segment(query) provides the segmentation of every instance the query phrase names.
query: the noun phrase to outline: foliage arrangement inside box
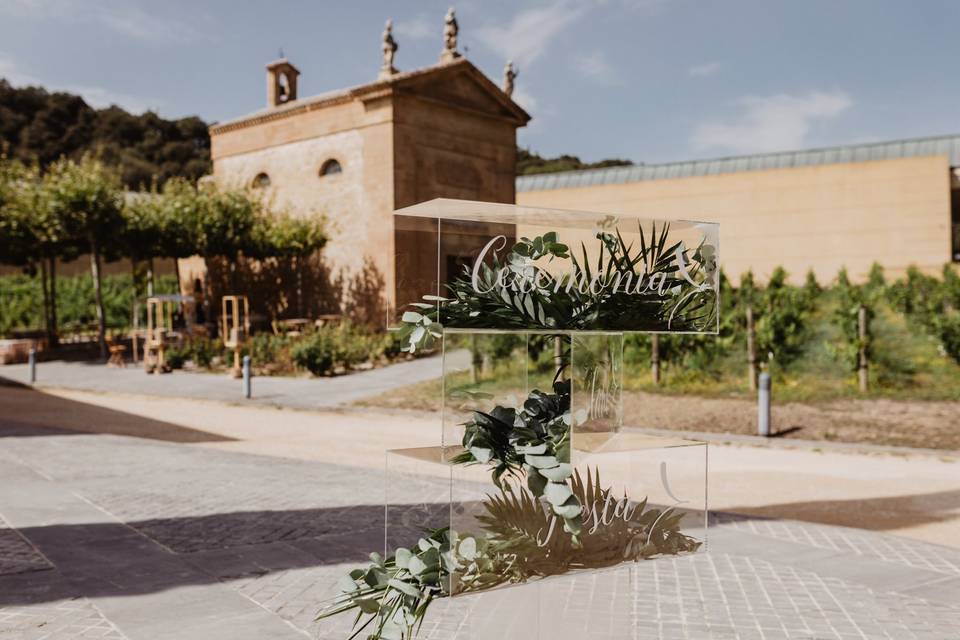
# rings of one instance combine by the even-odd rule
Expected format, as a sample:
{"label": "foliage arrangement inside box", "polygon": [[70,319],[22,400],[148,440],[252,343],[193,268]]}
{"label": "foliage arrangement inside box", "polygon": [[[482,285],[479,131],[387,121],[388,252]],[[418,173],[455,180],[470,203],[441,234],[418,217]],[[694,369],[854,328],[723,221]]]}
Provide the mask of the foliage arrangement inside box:
{"label": "foliage arrangement inside box", "polygon": [[442,328],[533,329],[562,331],[603,330],[613,331],[716,332],[718,315],[717,290],[719,279],[716,247],[703,241],[689,249],[682,240],[671,241],[669,223],[653,224],[647,233],[639,223],[636,241],[627,242],[618,228],[598,231],[591,252],[582,242],[578,252],[561,242],[556,231],[517,241],[501,261],[496,249],[505,247],[505,236],[492,239],[471,266],[465,266],[462,275],[447,285],[447,296],[426,296],[403,315],[401,330],[411,352],[425,348],[441,335]]}

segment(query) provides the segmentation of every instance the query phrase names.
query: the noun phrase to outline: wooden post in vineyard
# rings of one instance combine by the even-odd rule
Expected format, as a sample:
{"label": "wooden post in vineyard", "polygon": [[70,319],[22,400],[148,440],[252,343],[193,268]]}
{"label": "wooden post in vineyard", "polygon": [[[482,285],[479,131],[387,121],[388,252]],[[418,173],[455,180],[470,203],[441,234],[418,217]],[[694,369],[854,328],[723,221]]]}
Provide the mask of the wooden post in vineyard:
{"label": "wooden post in vineyard", "polygon": [[483,364],[483,357],[479,350],[477,338],[476,334],[471,334],[471,383],[475,385],[480,381],[481,371]]}
{"label": "wooden post in vineyard", "polygon": [[[554,339],[554,367],[560,367],[563,360],[563,343],[564,337],[561,335],[557,335]],[[572,363],[572,352],[571,354],[571,365]]]}
{"label": "wooden post in vineyard", "polygon": [[757,391],[757,361],[755,339],[755,332],[752,306],[746,307],[746,330],[748,373],[750,387],[751,391]]}
{"label": "wooden post in vineyard", "polygon": [[861,393],[867,393],[869,385],[868,372],[867,343],[868,328],[867,325],[867,310],[865,305],[861,304],[858,309],[858,373],[859,389]]}
{"label": "wooden post in vineyard", "polygon": [[660,381],[660,364],[659,341],[659,334],[653,333],[651,336],[651,368],[652,380],[654,385],[659,385]]}

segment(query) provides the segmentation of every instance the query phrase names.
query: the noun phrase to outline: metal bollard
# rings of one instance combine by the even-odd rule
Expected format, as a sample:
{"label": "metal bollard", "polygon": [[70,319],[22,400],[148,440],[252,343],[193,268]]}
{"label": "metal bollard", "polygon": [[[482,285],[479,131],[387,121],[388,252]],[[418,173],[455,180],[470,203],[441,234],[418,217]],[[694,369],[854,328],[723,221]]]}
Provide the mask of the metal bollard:
{"label": "metal bollard", "polygon": [[28,356],[29,376],[29,380],[31,385],[35,384],[36,380],[36,348],[30,348]]}
{"label": "metal bollard", "polygon": [[758,435],[768,437],[771,435],[771,429],[770,419],[771,413],[770,409],[771,399],[771,375],[767,372],[763,372],[759,374],[758,387]]}
{"label": "metal bollard", "polygon": [[251,359],[249,355],[244,355],[242,361],[242,376],[244,397],[248,399],[251,398]]}

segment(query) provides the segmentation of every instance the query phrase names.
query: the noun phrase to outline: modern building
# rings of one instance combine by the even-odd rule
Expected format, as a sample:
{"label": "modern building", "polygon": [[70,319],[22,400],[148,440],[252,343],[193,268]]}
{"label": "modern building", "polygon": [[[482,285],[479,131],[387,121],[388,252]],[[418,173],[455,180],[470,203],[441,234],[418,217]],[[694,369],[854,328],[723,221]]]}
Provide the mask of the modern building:
{"label": "modern building", "polygon": [[721,254],[725,272],[734,279],[749,268],[761,279],[782,265],[797,281],[811,268],[821,282],[828,282],[845,266],[853,279],[863,279],[874,261],[882,264],[890,275],[901,275],[911,264],[931,273],[940,273],[944,264],[960,260],[960,135],[945,136],[725,158],[524,176],[517,179],[517,202],[525,205],[614,212],[640,213],[651,217],[713,221],[721,224]]}

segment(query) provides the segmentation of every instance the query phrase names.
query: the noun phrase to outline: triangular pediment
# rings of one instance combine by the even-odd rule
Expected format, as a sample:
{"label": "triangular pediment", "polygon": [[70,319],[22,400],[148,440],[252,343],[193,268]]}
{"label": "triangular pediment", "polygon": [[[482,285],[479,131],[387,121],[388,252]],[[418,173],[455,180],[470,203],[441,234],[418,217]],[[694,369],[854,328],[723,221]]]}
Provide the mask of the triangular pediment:
{"label": "triangular pediment", "polygon": [[481,72],[466,60],[460,60],[454,63],[436,67],[430,72],[424,73],[400,83],[400,88],[403,93],[457,106],[461,108],[514,121],[520,126],[524,125],[530,120],[530,116]]}

